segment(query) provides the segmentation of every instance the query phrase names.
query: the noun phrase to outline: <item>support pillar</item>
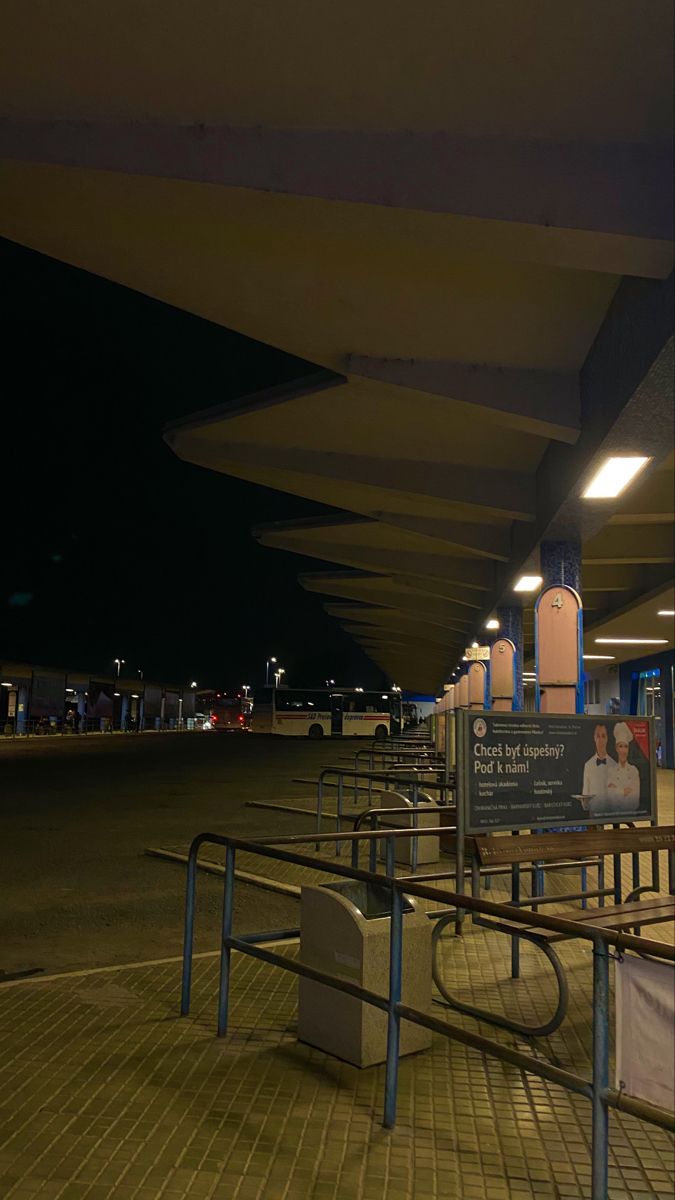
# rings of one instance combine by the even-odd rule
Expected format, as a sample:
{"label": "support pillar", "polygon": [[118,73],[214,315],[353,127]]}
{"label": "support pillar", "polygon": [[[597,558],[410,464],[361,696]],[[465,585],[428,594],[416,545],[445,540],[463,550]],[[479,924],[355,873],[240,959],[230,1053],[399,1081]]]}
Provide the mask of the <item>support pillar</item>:
{"label": "support pillar", "polygon": [[28,703],[29,691],[26,685],[22,684],[18,686],[15,725],[16,733],[22,735],[27,732],[28,720]]}
{"label": "support pillar", "polygon": [[542,588],[564,585],[572,588],[581,596],[581,545],[579,541],[543,541],[540,547],[540,567],[543,580]]}
{"label": "support pillar", "polygon": [[521,606],[506,606],[497,608],[497,618],[500,623],[499,635],[509,639],[514,645],[516,649],[515,662],[515,690],[513,706],[513,711],[522,711],[524,706],[523,677],[523,615]]}
{"label": "support pillar", "polygon": [[[549,712],[583,712],[583,666],[581,657],[583,634],[583,620],[581,602],[581,543],[577,540],[542,542],[540,548],[540,563],[543,580],[542,591],[535,609],[535,633],[538,680],[537,697],[537,709]],[[541,664],[544,657],[544,637],[546,649],[545,665]],[[557,607],[555,614],[550,611],[549,605]]]}

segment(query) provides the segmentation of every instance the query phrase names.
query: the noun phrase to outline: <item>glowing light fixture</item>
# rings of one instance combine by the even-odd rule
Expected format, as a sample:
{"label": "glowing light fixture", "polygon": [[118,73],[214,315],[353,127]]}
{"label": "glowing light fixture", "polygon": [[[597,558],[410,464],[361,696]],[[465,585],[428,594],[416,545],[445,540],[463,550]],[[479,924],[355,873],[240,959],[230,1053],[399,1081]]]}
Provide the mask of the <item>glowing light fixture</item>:
{"label": "glowing light fixture", "polygon": [[611,655],[597,654],[599,655],[589,654],[584,654],[583,657],[584,660],[614,660],[615,656]]}
{"label": "glowing light fixture", "polygon": [[597,472],[583,493],[583,498],[613,498],[619,495],[645,466],[650,461],[650,457],[628,456],[608,457]]}
{"label": "glowing light fixture", "polygon": [[0,685],[1,686],[5,688],[13,688],[14,685],[11,682],[3,681]]}
{"label": "glowing light fixture", "polygon": [[494,618],[490,618],[486,623],[485,628],[489,630],[495,630],[500,628],[500,622]]}
{"label": "glowing light fixture", "polygon": [[667,639],[633,638],[613,638],[595,638],[595,643],[609,645],[667,645]]}
{"label": "glowing light fixture", "polygon": [[523,592],[532,592],[541,586],[543,579],[541,576],[527,575],[523,575],[514,586],[514,591]]}
{"label": "glowing light fixture", "polygon": [[664,617],[675,617],[675,610],[658,610],[657,615]]}

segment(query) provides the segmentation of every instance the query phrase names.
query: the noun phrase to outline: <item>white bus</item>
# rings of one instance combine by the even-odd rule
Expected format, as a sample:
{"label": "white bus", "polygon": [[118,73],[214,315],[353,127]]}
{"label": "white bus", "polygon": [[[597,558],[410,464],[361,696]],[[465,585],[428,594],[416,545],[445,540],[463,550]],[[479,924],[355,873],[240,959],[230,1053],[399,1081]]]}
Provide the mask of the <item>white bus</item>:
{"label": "white bus", "polygon": [[349,689],[266,688],[256,689],[254,701],[251,727],[254,733],[261,733],[318,738],[326,736],[365,736],[380,740],[400,733],[402,726],[402,706],[400,693]]}

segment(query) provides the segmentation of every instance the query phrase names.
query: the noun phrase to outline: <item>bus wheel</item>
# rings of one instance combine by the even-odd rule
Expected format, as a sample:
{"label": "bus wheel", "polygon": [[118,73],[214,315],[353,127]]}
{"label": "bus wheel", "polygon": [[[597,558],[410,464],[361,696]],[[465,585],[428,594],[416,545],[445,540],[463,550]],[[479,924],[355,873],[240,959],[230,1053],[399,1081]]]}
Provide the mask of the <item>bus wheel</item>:
{"label": "bus wheel", "polygon": [[324,731],[322,726],[316,723],[309,727],[308,734],[309,738],[316,739],[321,739],[324,735]]}
{"label": "bus wheel", "polygon": [[376,740],[385,740],[388,735],[387,727],[383,723],[376,726],[374,735]]}

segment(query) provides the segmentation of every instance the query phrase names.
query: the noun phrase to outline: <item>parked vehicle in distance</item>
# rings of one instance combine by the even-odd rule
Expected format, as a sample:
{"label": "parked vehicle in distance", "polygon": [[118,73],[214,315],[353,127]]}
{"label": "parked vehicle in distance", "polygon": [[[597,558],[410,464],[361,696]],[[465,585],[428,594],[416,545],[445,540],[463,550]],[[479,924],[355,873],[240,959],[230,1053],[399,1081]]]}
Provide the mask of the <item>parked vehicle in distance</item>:
{"label": "parked vehicle in distance", "polygon": [[229,696],[225,693],[211,692],[199,692],[196,701],[198,710],[195,714],[195,728],[209,731],[250,731],[252,701],[239,695]]}
{"label": "parked vehicle in distance", "polygon": [[254,733],[270,733],[287,736],[309,737],[315,739],[327,736],[365,736],[381,740],[401,732],[402,724],[401,697],[398,691],[384,692],[350,688],[315,689],[275,687],[256,689],[251,727]]}

